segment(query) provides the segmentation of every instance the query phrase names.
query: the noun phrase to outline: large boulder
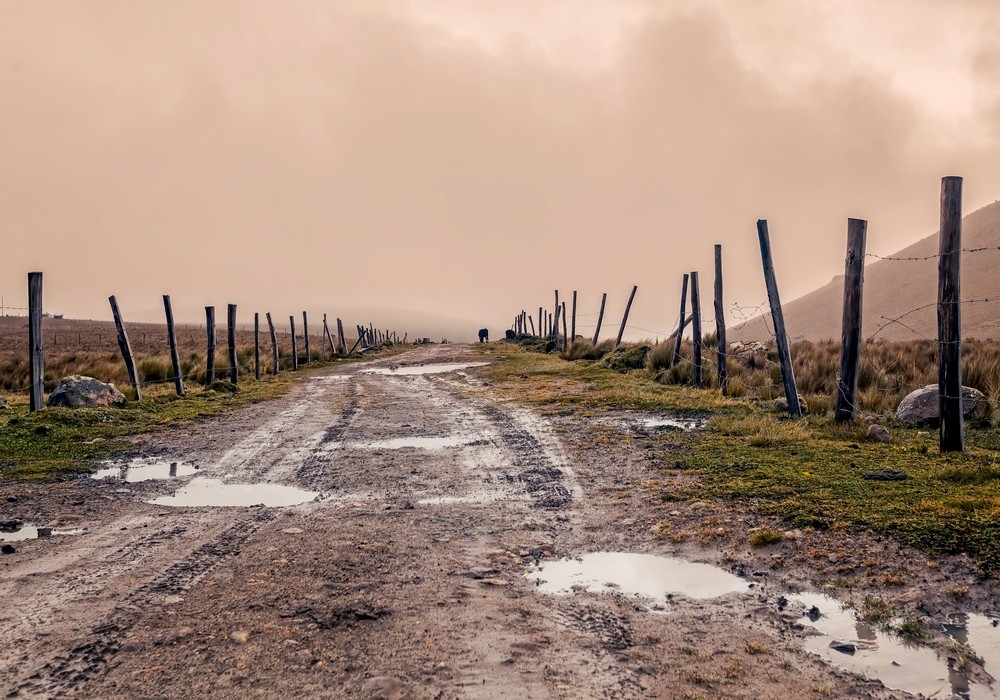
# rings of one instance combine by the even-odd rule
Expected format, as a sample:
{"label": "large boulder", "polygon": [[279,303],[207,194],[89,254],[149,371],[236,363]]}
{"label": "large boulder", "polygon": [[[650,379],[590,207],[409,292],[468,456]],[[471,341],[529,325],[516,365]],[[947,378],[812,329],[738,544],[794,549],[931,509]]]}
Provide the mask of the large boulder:
{"label": "large boulder", "polygon": [[126,397],[112,384],[105,383],[91,377],[76,375],[61,379],[58,387],[50,395],[46,405],[53,407],[86,408],[113,406],[117,407],[122,406],[126,403]]}
{"label": "large boulder", "polygon": [[[905,397],[898,406],[895,417],[902,422],[918,424],[938,425],[940,421],[939,406],[939,387],[936,383],[911,392]],[[963,414],[966,419],[975,420],[983,419],[988,415],[989,405],[986,395],[974,388],[962,386],[962,398]]]}

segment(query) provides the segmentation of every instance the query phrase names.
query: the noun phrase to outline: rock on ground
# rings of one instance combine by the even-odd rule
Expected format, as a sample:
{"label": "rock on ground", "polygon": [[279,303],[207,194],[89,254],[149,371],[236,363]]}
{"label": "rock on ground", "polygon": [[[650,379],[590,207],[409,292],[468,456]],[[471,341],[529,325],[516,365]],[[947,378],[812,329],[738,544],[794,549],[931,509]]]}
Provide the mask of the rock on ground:
{"label": "rock on ground", "polygon": [[[937,384],[932,384],[912,392],[905,397],[898,406],[895,417],[902,422],[935,425],[940,421],[939,406],[939,388]],[[973,388],[962,386],[963,414],[966,419],[981,420],[987,416],[989,405],[986,396],[981,392]]]}
{"label": "rock on ground", "polygon": [[60,380],[59,386],[50,395],[46,405],[53,407],[86,408],[114,406],[123,406],[126,402],[126,397],[115,386],[87,376],[74,375]]}

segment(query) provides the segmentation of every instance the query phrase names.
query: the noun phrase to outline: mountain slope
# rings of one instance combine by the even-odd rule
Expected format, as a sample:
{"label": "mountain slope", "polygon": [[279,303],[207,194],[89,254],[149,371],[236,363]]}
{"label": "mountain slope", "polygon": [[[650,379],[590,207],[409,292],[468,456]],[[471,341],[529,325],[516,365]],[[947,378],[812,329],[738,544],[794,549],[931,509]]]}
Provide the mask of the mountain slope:
{"label": "mountain slope", "polygon": [[[905,340],[936,337],[937,257],[924,260],[878,260],[866,266],[864,276],[863,336],[895,340]],[[965,252],[962,256],[961,298],[965,301],[1000,296],[1000,200],[963,217],[962,249],[993,248],[982,252]],[[841,337],[843,293],[843,275],[839,275],[826,285],[802,297],[783,304],[786,329],[790,339],[816,340]],[[973,338],[1000,338],[1000,301],[988,303],[965,303],[962,307],[963,336]],[[772,319],[768,314],[726,331],[730,340],[764,340],[771,337]],[[935,233],[888,257],[895,258],[922,258],[937,255],[939,242]]]}

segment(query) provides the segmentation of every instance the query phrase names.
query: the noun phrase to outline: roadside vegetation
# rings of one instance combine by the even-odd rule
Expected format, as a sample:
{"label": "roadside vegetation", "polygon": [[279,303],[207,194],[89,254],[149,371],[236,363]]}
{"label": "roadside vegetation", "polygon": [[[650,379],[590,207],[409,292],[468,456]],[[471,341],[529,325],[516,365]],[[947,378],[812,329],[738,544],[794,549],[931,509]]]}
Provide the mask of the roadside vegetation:
{"label": "roadside vegetation", "polygon": [[[835,424],[830,408],[836,370],[836,349],[833,343],[795,344],[797,380],[806,390],[810,413],[798,421],[775,409],[772,399],[780,396],[780,379],[767,368],[731,367],[732,377],[746,389],[736,397],[723,398],[714,386],[714,368],[705,367],[706,390],[663,380],[670,368],[658,367],[655,358],[666,353],[661,346],[636,344],[589,359],[568,359],[583,352],[575,345],[562,355],[534,352],[510,342],[481,349],[501,361],[483,368],[498,391],[533,404],[538,410],[593,415],[620,408],[705,415],[709,418],[706,430],[695,433],[672,433],[662,455],[662,471],[687,474],[682,490],[660,490],[661,501],[720,499],[740,503],[774,519],[784,528],[868,530],[890,536],[930,553],[969,553],[987,576],[1000,577],[1000,431],[988,421],[967,425],[967,452],[942,454],[938,450],[936,429],[907,426],[895,420],[892,412],[905,391],[890,390],[890,384],[869,384],[870,401],[864,403],[854,424]],[[881,343],[866,350],[869,377],[885,382],[921,385],[935,381],[922,367],[933,369],[933,343]],[[966,383],[981,387],[992,402],[997,396],[997,343],[973,342],[968,344]],[[873,422],[888,427],[893,438],[887,444],[867,439],[867,428]],[[630,357],[632,369],[622,369],[622,358]],[[895,480],[880,480],[880,475],[896,473]]]}

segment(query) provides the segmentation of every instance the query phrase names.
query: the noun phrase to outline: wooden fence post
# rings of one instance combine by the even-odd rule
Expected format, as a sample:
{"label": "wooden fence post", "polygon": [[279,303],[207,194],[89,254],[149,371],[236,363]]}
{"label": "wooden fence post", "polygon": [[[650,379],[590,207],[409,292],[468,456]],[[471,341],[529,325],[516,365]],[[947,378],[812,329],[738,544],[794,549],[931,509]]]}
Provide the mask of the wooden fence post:
{"label": "wooden fence post", "polygon": [[539,307],[538,312],[539,323],[538,326],[538,336],[540,337],[544,335],[545,319],[543,315],[543,311],[542,307]]}
{"label": "wooden fence post", "polygon": [[794,417],[801,417],[802,413],[793,371],[789,345],[775,276],[768,230],[766,219],[757,220],[757,228],[762,260],[763,270],[769,301],[784,389],[789,411]]}
{"label": "wooden fence post", "polygon": [[28,276],[29,352],[30,411],[34,412],[44,408],[44,369],[42,331],[42,318],[43,314],[42,295],[42,272],[29,272]]}
{"label": "wooden fence post", "polygon": [[237,304],[229,304],[227,316],[228,326],[228,348],[230,369],[229,374],[230,381],[235,384],[238,382],[238,361],[236,343],[236,326]]}
{"label": "wooden fence post", "polygon": [[703,342],[701,328],[700,289],[697,271],[691,271],[690,276],[691,286],[690,290],[691,298],[693,354],[693,362],[692,385],[696,388],[702,388],[702,356]]}
{"label": "wooden fence post", "polygon": [[550,335],[556,342],[556,346],[558,349],[559,323],[560,305],[559,298],[559,294],[558,290],[555,290],[555,300],[554,321],[552,330]]}
{"label": "wooden fence post", "polygon": [[961,366],[961,332],[960,277],[962,192],[963,181],[961,177],[949,176],[942,179],[941,196],[941,218],[939,252],[938,306],[939,399],[940,415],[940,448],[942,452],[963,451],[964,447]]}
{"label": "wooden fence post", "polygon": [[563,337],[563,351],[567,350],[569,347],[569,341],[567,327],[566,310],[566,306],[565,302],[562,302],[561,315],[562,313]]}
{"label": "wooden fence post", "polygon": [[329,344],[331,355],[331,360],[337,353],[336,346],[329,328],[327,320],[327,314],[323,314],[323,333]]}
{"label": "wooden fence post", "polygon": [[216,331],[215,318],[215,310],[214,306],[205,306],[206,315],[207,345],[206,371],[205,384],[210,386],[215,380]]}
{"label": "wooden fence post", "polygon": [[109,299],[118,336],[118,342],[129,377],[131,383],[136,396],[136,400],[141,400],[142,396],[141,389],[141,383],[138,373],[131,346],[120,312],[116,298],[113,294]]}
{"label": "wooden fence post", "polygon": [[305,362],[308,364],[311,360],[310,344],[308,330],[307,312],[305,310],[302,312],[303,318],[304,348],[305,350]]}
{"label": "wooden fence post", "polygon": [[294,372],[299,369],[297,350],[297,345],[294,321],[294,316],[290,316],[291,340],[291,346],[292,368]]}
{"label": "wooden fence post", "polygon": [[723,287],[722,247],[719,243],[714,246],[715,262],[714,309],[716,325],[717,347],[717,374],[720,390],[723,396],[728,396],[728,373],[727,362],[728,348],[726,338],[726,328],[724,316]]}
{"label": "wooden fence post", "polygon": [[861,345],[863,298],[863,278],[866,242],[867,221],[853,218],[848,218],[848,239],[845,263],[844,294],[840,367],[837,383],[837,394],[835,406],[835,422],[848,422],[854,419],[856,414]]}
{"label": "wooden fence post", "polygon": [[686,302],[688,291],[689,274],[684,273],[682,281],[682,292],[680,302],[680,324],[676,335],[674,353],[672,359],[671,366],[677,365],[681,359],[681,353],[682,341],[686,323]]}
{"label": "wooden fence post", "polygon": [[531,333],[532,337],[536,335],[535,330],[535,325],[532,316],[528,315],[527,319],[530,325]]}
{"label": "wooden fence post", "polygon": [[572,306],[571,339],[568,341],[570,345],[575,342],[576,336],[577,301],[577,292],[575,289],[572,294]]}
{"label": "wooden fence post", "polygon": [[259,332],[260,328],[259,319],[259,312],[254,312],[254,355],[255,377],[256,380],[261,380],[261,375],[260,351]]}
{"label": "wooden fence post", "polygon": [[345,336],[341,319],[337,317],[337,326],[339,345],[339,354],[346,354],[347,349]]}
{"label": "wooden fence post", "polygon": [[614,347],[617,350],[621,342],[626,325],[632,303],[638,287],[634,285],[627,302],[620,328]]}
{"label": "wooden fence post", "polygon": [[280,372],[279,351],[277,342],[275,329],[270,312],[265,314],[268,325],[272,350],[272,360],[273,364],[272,373],[276,375]]}
{"label": "wooden fence post", "polygon": [[599,336],[602,324],[605,309],[607,294],[602,292],[602,299],[598,316],[595,333],[593,340],[592,346],[595,347],[598,345]]}
{"label": "wooden fence post", "polygon": [[178,396],[184,396],[185,394],[176,339],[171,303],[169,295],[163,295],[163,300],[165,312],[170,352],[172,365],[174,376],[175,389]]}

